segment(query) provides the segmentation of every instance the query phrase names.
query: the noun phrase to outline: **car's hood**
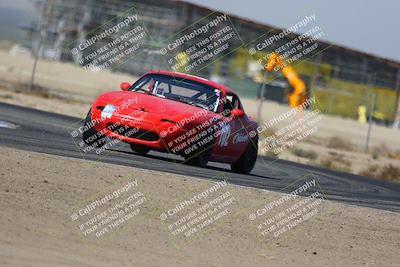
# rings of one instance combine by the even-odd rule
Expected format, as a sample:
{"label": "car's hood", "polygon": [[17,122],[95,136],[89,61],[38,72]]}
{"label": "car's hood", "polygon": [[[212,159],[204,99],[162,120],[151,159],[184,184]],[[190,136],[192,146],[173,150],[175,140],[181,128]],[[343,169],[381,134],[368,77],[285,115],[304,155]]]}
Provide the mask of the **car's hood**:
{"label": "car's hood", "polygon": [[121,113],[126,113],[122,110],[129,110],[136,109],[141,110],[145,112],[157,114],[163,114],[166,118],[171,119],[177,119],[195,114],[196,113],[204,112],[201,108],[180,102],[145,94],[134,92],[127,92],[124,91],[120,92],[112,92],[101,95],[98,99],[96,105],[106,105],[108,104],[113,105],[118,108]]}

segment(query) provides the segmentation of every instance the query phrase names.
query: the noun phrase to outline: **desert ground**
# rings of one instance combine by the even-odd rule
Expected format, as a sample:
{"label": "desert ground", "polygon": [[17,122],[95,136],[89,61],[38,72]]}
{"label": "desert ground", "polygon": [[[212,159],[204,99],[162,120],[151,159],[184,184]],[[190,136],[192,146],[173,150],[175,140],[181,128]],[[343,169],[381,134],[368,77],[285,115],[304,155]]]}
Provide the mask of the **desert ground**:
{"label": "desert ground", "polygon": [[[400,214],[392,212],[358,207],[322,200],[314,216],[277,237],[260,235],[256,226],[248,218],[253,210],[281,197],[280,193],[240,187],[228,184],[221,190],[234,198],[228,214],[191,236],[173,235],[169,230],[168,222],[159,219],[160,214],[182,201],[215,185],[213,181],[200,180],[189,177],[139,169],[23,151],[1,147],[0,152],[0,175],[2,182],[0,186],[0,199],[2,214],[0,221],[0,266],[194,266],[379,266],[397,266],[400,261],[399,249],[400,245]],[[83,207],[99,196],[107,194],[133,180],[137,182],[137,189],[147,199],[140,207],[140,213],[102,236],[85,236],[70,215],[78,207]],[[203,200],[183,210],[199,207],[204,204]],[[304,198],[298,197],[297,202]]]}
{"label": "desert ground", "polygon": [[[91,102],[100,94],[109,91],[119,90],[119,85],[122,81],[133,82],[138,78],[130,75],[106,71],[98,72],[90,72],[70,63],[53,62],[44,60],[38,61],[35,82],[35,89],[32,93],[27,91],[27,85],[30,79],[33,59],[26,55],[12,55],[5,49],[1,49],[0,54],[0,101],[4,102],[82,118],[86,115]],[[365,154],[364,145],[368,126],[361,124],[354,120],[324,115],[318,125],[317,131],[294,146],[277,155],[265,153],[267,155],[302,163],[314,165],[341,171],[400,182],[400,141],[398,130],[376,125],[372,126],[369,150]],[[288,111],[290,107],[269,101],[265,101],[263,105],[261,122],[264,123]],[[254,99],[242,99],[245,110],[250,116],[256,117],[258,101]]]}

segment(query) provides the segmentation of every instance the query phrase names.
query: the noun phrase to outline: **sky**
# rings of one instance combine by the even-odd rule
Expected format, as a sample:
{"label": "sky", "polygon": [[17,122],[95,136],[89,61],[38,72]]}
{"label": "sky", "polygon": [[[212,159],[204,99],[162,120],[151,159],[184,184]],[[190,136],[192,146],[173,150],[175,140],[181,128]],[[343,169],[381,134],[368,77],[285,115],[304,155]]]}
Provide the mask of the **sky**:
{"label": "sky", "polygon": [[278,0],[274,1],[268,0],[248,0],[244,1],[232,0],[188,0],[191,2],[252,20],[283,28],[289,27],[302,19],[315,13],[318,25],[324,32],[323,40],[365,52],[395,60],[400,61],[400,1],[396,0],[337,0],[333,1],[323,0]]}
{"label": "sky", "polygon": [[[333,1],[323,0],[248,0],[244,1],[234,0],[188,0],[188,1],[214,9],[243,17],[259,22],[283,28],[289,27],[302,19],[315,13],[318,25],[324,32],[324,40],[372,54],[400,61],[400,0],[337,0]],[[17,27],[31,20],[33,13],[32,0],[0,0],[0,38],[5,32],[15,38],[20,38]]]}
{"label": "sky", "polygon": [[0,40],[6,39],[14,41],[19,41],[25,37],[24,32],[17,27],[26,26],[30,24],[34,15],[34,11],[33,6],[31,0],[0,0]]}

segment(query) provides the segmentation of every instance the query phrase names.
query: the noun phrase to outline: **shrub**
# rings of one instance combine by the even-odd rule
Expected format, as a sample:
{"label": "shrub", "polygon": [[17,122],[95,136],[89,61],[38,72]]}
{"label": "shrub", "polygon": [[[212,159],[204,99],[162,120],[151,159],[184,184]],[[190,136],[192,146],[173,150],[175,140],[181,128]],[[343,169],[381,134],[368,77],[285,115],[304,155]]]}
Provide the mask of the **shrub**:
{"label": "shrub", "polygon": [[400,168],[391,164],[390,164],[380,167],[376,165],[369,166],[369,167],[359,172],[360,175],[365,176],[372,178],[380,179],[397,182],[400,182]]}
{"label": "shrub", "polygon": [[349,142],[345,140],[340,137],[334,136],[336,137],[331,137],[328,142],[327,146],[330,148],[332,148],[342,150],[346,150],[350,151],[353,150],[353,145]]}
{"label": "shrub", "polygon": [[305,150],[300,148],[296,148],[292,150],[291,151],[292,154],[300,157],[307,158],[313,160],[317,159],[318,158],[318,154],[315,151],[311,150]]}

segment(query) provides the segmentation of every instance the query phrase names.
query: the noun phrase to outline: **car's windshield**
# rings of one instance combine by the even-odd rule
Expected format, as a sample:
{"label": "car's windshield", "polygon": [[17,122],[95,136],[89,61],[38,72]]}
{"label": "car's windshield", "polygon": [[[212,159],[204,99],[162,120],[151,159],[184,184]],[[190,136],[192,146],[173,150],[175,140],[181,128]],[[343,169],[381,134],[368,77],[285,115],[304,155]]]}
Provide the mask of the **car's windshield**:
{"label": "car's windshield", "polygon": [[143,77],[131,86],[130,90],[142,93],[145,93],[164,98],[200,107],[214,112],[218,111],[220,100],[222,96],[220,90],[203,84],[201,83],[185,79],[164,75],[153,74],[151,75],[147,75]]}

